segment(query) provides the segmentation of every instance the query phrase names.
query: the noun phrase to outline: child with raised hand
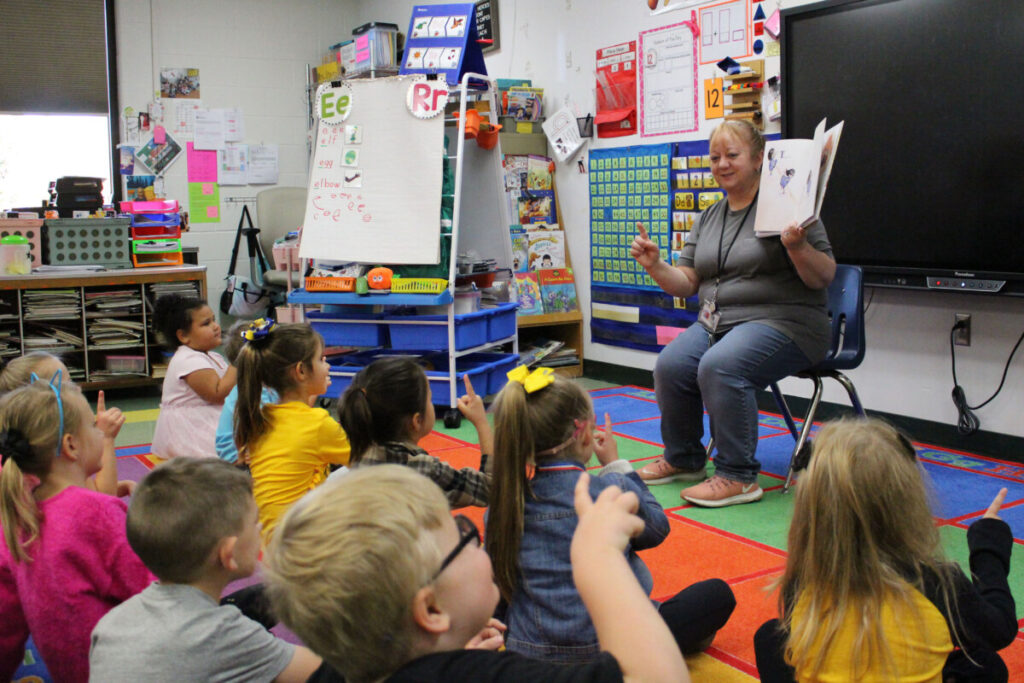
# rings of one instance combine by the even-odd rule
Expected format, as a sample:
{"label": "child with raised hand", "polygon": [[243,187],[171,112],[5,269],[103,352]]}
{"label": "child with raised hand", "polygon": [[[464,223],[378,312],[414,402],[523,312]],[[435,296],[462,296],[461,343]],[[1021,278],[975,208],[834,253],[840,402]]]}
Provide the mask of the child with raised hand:
{"label": "child with raised hand", "polygon": [[[554,375],[548,367],[529,372],[523,365],[509,374],[510,380],[495,401],[495,458],[490,509],[487,518],[486,548],[494,564],[495,580],[508,604],[505,619],[508,625],[507,648],[530,657],[564,663],[589,662],[603,650],[595,626],[574,584],[569,544],[579,520],[573,508],[573,492],[592,454],[596,455],[602,467],[597,476],[589,479],[589,492],[596,496],[611,485],[633,493],[640,502],[637,513],[644,526],[625,546],[628,563],[647,596],[654,585],[649,571],[636,551],[658,546],[669,533],[669,523],[662,508],[627,461],[619,459],[610,419],[606,414],[604,431],[597,431],[590,396],[576,383]],[[710,579],[690,586],[657,607],[684,655],[705,649],[735,609],[735,599],[729,586],[721,579]],[[604,588],[613,592],[619,587],[611,583]]]}
{"label": "child with raised hand", "polygon": [[997,516],[1007,489],[1000,490],[983,518],[971,524],[967,533],[972,579],[943,556],[940,536],[932,516],[924,471],[909,440],[881,420],[844,419],[826,425],[816,434],[811,464],[798,483],[789,535],[787,567],[779,582],[781,619],[765,623],[754,636],[758,670],[764,681],[894,680],[907,681],[1007,681],[1007,668],[996,651],[1010,644],[1017,635],[1015,604],[1007,582],[1013,539],[1010,527]]}
{"label": "child with raised hand", "polygon": [[164,379],[161,404],[152,444],[153,452],[160,457],[216,457],[215,436],[223,402],[236,383],[236,369],[214,350],[221,344],[221,330],[212,310],[205,301],[172,293],[156,299],[154,323],[167,348],[175,350]]}
{"label": "child with raised hand", "polygon": [[[106,409],[104,391],[98,391],[96,415],[97,425],[104,434],[102,465],[99,472],[93,477],[87,480],[87,488],[111,495],[123,497],[130,495],[134,487],[134,482],[127,480],[118,481],[115,440],[125,420],[122,410],[115,408]],[[58,357],[45,352],[35,351],[13,359],[6,364],[0,376],[0,395],[31,383],[33,376],[49,380],[59,371],[64,381],[70,382],[68,369]]]}
{"label": "child with raised hand", "polygon": [[[235,438],[241,461],[250,467],[265,543],[269,540],[279,519],[292,504],[327,478],[330,465],[344,465],[349,462],[350,446],[346,433],[324,408],[310,406],[316,398],[326,392],[330,382],[322,338],[307,324],[276,324],[273,320],[259,319],[243,332],[246,341],[236,359],[238,370],[238,401],[235,411]],[[273,390],[279,398],[276,403],[262,404],[263,387]]]}
{"label": "child with raised hand", "polygon": [[[219,458],[230,463],[238,463],[238,451],[234,437],[234,416],[238,398],[238,388],[236,384],[225,399],[221,411],[215,438],[216,453]],[[232,366],[236,365],[238,355],[246,341],[243,332],[248,329],[252,321],[246,320],[238,320],[228,330],[224,343],[224,353],[227,360]],[[274,391],[264,386],[260,400],[264,404],[277,402],[278,398]]]}
{"label": "child with raised hand", "polygon": [[481,468],[454,468],[417,445],[434,428],[435,414],[428,379],[422,367],[409,357],[398,356],[378,359],[356,375],[338,403],[339,420],[351,443],[353,464],[360,465],[389,463],[409,466],[432,480],[441,487],[453,508],[470,505],[484,507],[488,505],[491,476],[490,455],[493,451],[493,438],[482,399],[475,393],[468,373],[464,378],[467,393],[458,399],[458,408],[477,430],[481,451]]}
{"label": "child with raised hand", "polygon": [[284,623],[330,665],[311,680],[318,683],[379,681],[512,682],[633,681],[687,683],[689,674],[670,633],[637,582],[624,554],[630,538],[643,531],[644,522],[635,516],[638,504],[635,494],[608,487],[592,502],[584,474],[575,493],[579,523],[572,540],[573,575],[583,600],[592,615],[603,650],[592,662],[571,667],[531,659],[510,651],[465,648],[479,643],[478,634],[493,630],[491,617],[499,598],[487,554],[480,547],[479,533],[471,521],[462,516],[452,517],[444,494],[434,483],[403,466],[385,465],[357,470],[329,482],[299,502],[286,515],[268,551],[267,581],[273,607]]}
{"label": "child with raised hand", "polygon": [[31,634],[50,673],[58,681],[85,681],[88,677],[89,633],[101,617],[114,606],[145,588],[154,579],[130,547],[125,536],[125,503],[120,499],[86,489],[86,480],[100,469],[104,439],[88,403],[75,385],[61,382],[60,372],[49,382],[42,380],[10,392],[0,400],[0,519],[4,540],[0,552],[0,680],[9,680],[22,661],[25,642]]}
{"label": "child with raised hand", "polygon": [[93,629],[89,659],[92,681],[289,681],[304,683],[321,661],[305,648],[284,642],[231,606],[218,605],[223,589],[232,581],[250,576],[257,567],[260,548],[259,524],[249,475],[220,460],[182,458],[159,465],[141,481],[128,509],[127,536],[132,548],[160,580],[113,609]]}

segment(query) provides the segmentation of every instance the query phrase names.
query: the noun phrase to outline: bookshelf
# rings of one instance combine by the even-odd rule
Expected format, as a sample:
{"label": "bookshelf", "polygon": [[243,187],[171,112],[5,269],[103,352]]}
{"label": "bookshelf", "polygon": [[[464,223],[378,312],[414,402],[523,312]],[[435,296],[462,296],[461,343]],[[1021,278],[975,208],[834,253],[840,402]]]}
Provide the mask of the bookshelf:
{"label": "bookshelf", "polygon": [[[163,383],[159,368],[162,362],[161,347],[152,329],[152,303],[165,287],[187,287],[206,299],[206,266],[178,266],[67,273],[37,273],[23,277],[0,277],[0,335],[3,339],[2,355],[7,359],[34,350],[46,351],[62,358],[84,390],[131,387]],[[122,308],[93,308],[93,302],[109,302],[117,298],[135,298],[139,304]],[[132,374],[116,375],[109,372],[112,368],[123,368],[123,357],[138,358],[138,371]],[[131,330],[124,340],[110,340],[95,324],[106,321],[106,335],[110,335],[110,328]],[[45,335],[53,336],[54,341],[46,345],[31,345],[26,339],[40,339]],[[47,313],[46,305],[57,307]]]}
{"label": "bookshelf", "polygon": [[[555,371],[563,376],[578,377],[583,375],[583,316],[580,310],[564,313],[554,313],[517,316],[517,322],[520,350],[527,348],[533,342],[540,339],[563,341],[565,347],[573,348],[577,351],[578,363],[556,367]],[[542,133],[527,134],[507,133],[503,132],[499,134],[502,153],[507,154],[532,154],[548,156],[547,137]],[[557,187],[557,181],[553,181],[555,208],[559,226],[564,232],[565,228]],[[571,268],[572,264],[567,240],[565,240],[565,266]],[[577,283],[577,301],[579,300]]]}

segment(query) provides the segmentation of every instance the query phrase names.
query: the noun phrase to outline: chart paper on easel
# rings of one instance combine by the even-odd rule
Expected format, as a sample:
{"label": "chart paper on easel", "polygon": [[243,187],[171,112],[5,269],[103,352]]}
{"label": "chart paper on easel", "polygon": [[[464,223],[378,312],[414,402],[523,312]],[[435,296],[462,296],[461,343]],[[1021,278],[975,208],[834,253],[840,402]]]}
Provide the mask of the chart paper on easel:
{"label": "chart paper on easel", "polygon": [[300,257],[371,263],[408,264],[437,264],[440,258],[440,215],[442,182],[443,116],[419,120],[406,108],[406,94],[412,82],[423,77],[400,77],[349,81],[339,87],[327,87],[318,91],[318,126],[300,250]]}

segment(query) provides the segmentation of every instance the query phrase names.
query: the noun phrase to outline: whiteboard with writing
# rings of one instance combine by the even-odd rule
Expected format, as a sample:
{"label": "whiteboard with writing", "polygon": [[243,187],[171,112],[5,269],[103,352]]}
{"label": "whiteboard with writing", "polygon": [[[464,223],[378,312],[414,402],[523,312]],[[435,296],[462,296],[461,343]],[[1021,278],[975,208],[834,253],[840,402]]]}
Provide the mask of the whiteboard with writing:
{"label": "whiteboard with writing", "polygon": [[317,132],[310,177],[300,252],[301,257],[379,264],[437,264],[440,259],[440,216],[442,181],[443,115],[425,119],[413,117],[406,105],[407,90],[423,76],[401,76],[390,78],[349,80],[339,87],[324,87],[317,91]]}

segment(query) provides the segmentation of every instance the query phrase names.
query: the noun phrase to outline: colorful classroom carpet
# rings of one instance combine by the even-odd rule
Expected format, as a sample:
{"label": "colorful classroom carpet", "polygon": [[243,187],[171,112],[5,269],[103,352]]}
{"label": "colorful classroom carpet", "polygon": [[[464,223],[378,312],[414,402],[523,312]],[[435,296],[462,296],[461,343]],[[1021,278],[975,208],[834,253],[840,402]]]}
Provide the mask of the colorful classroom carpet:
{"label": "colorful classroom carpet", "polygon": [[[760,441],[757,454],[763,468],[759,482],[766,493],[761,502],[720,509],[704,509],[680,503],[681,483],[650,487],[669,517],[672,532],[661,546],[641,553],[655,579],[652,598],[667,598],[693,582],[716,576],[729,582],[737,598],[737,609],[707,652],[687,659],[694,681],[728,682],[757,680],[752,636],[761,623],[775,616],[777,596],[766,588],[784,569],[786,536],[794,498],[781,492],[793,440],[779,414],[760,413]],[[937,521],[947,554],[967,568],[966,527],[981,515],[1000,488],[1007,487],[1008,494],[1000,516],[1012,527],[1015,540],[1010,579],[1017,605],[1018,625],[1024,626],[1024,466],[923,444],[915,444],[935,489]],[[630,460],[637,469],[661,454],[660,417],[652,390],[635,387],[616,387],[591,391],[597,416],[610,414],[621,457]],[[437,456],[457,467],[479,466],[475,430],[466,422],[456,430],[440,426],[420,444]],[[138,480],[157,463],[147,445],[118,448],[119,477]],[[1024,630],[1009,647],[1000,652],[1010,670],[1010,680],[1024,682]],[[35,648],[30,648],[16,681],[49,681]],[[483,509],[466,507],[462,510],[483,528]]]}

